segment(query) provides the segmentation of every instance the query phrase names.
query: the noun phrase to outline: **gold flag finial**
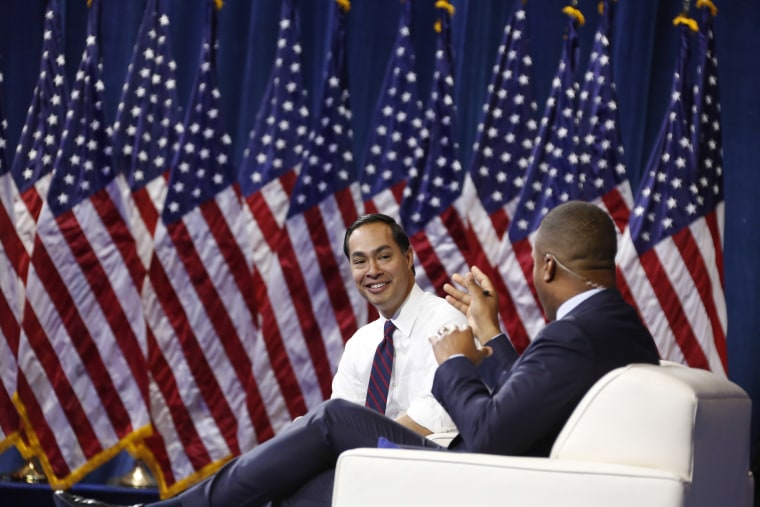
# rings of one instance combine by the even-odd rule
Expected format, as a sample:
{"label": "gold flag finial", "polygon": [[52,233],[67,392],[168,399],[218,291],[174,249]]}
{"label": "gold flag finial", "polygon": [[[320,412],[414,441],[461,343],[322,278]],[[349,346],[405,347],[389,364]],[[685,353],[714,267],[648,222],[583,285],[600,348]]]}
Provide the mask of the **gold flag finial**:
{"label": "gold flag finial", "polygon": [[341,9],[345,12],[349,12],[351,7],[350,2],[349,0],[336,0],[336,2]]}
{"label": "gold flag finial", "polygon": [[575,7],[571,6],[567,6],[561,11],[565,14],[574,18],[578,22],[579,26],[583,26],[585,23],[585,18],[581,11]]}
{"label": "gold flag finial", "polygon": [[673,19],[673,25],[676,26],[681,25],[685,25],[694,32],[698,32],[698,25],[696,21],[692,18],[685,15],[680,15]]}
{"label": "gold flag finial", "polygon": [[[450,17],[454,16],[455,10],[452,4],[445,0],[437,0],[435,4],[436,8],[444,9],[448,11]],[[437,20],[434,25],[434,30],[438,33],[440,33],[442,29],[442,24],[440,20]]]}
{"label": "gold flag finial", "polygon": [[711,11],[711,15],[714,17],[718,14],[718,10],[714,3],[710,0],[697,0],[696,7],[698,8],[707,7]]}
{"label": "gold flag finial", "polygon": [[455,12],[455,9],[451,3],[446,0],[440,0],[436,1],[435,6],[437,8],[445,9],[449,12],[449,16],[453,16]]}

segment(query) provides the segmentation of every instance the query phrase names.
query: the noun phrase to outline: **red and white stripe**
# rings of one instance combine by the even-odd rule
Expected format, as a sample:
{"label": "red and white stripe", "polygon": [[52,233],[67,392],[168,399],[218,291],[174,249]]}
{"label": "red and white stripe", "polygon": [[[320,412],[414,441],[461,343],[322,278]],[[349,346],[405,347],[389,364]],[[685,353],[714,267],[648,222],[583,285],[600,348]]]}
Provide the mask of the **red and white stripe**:
{"label": "red and white stripe", "polygon": [[20,401],[36,440],[44,451],[43,464],[52,485],[71,484],[91,470],[88,464],[100,460],[145,434],[149,425],[145,329],[139,292],[144,270],[137,257],[130,231],[120,212],[120,194],[115,181],[56,218],[46,205],[42,207],[27,279],[26,300],[18,354]]}
{"label": "red and white stripe", "polygon": [[721,234],[719,225],[723,204],[717,213],[711,214],[663,241],[643,254],[638,255],[626,230],[618,256],[618,265],[623,276],[624,290],[636,305],[643,320],[654,337],[661,355],[665,359],[711,370],[722,375],[726,374],[726,342],[727,316],[721,270],[722,262]]}
{"label": "red and white stripe", "polygon": [[352,288],[354,283],[343,252],[343,239],[346,228],[358,218],[358,211],[361,207],[357,185],[351,185],[325,199],[316,206],[287,220],[277,253],[278,263],[273,263],[266,279],[268,300],[276,311],[273,315],[282,336],[287,337],[285,344],[289,359],[297,377],[306,406],[310,408],[330,397],[332,378],[346,342],[359,326],[367,322],[367,302]]}
{"label": "red and white stripe", "polygon": [[[256,323],[256,292],[245,244],[244,215],[239,196],[234,187],[228,187],[213,199],[188,212],[181,220],[168,225],[158,221],[155,235],[155,249],[143,295],[146,316],[157,350],[150,350],[151,374],[166,404],[154,406],[154,422],[166,446],[171,468],[164,475],[167,480],[195,479],[212,471],[221,461],[245,451],[274,435],[275,425],[280,427],[290,420],[282,394],[271,377],[273,369]],[[190,415],[191,424],[183,417]]]}
{"label": "red and white stripe", "polygon": [[0,319],[0,390],[0,445],[7,440],[14,441],[20,428],[18,414],[12,400],[16,390],[17,367],[16,358],[20,329],[21,313],[23,306],[23,282],[18,271],[26,252],[16,232],[14,214],[12,202],[15,185],[9,173],[0,175],[0,247],[0,276],[4,282],[0,286],[0,315],[6,316]]}
{"label": "red and white stripe", "polygon": [[[271,303],[267,284],[267,280],[274,270],[281,270],[276,252],[286,233],[284,228],[292,190],[298,175],[298,167],[263,185],[261,189],[247,197],[244,209],[246,229],[246,237],[251,239],[251,254],[258,310],[260,333],[271,363],[270,382],[274,380],[279,386],[290,417],[294,418],[303,414],[307,411],[302,389],[290,358],[286,343],[293,335],[281,329],[277,319],[278,310],[284,307]],[[292,306],[292,303],[285,301],[281,304]],[[282,428],[278,426],[274,430],[278,432]],[[285,285],[278,285],[280,291]]]}

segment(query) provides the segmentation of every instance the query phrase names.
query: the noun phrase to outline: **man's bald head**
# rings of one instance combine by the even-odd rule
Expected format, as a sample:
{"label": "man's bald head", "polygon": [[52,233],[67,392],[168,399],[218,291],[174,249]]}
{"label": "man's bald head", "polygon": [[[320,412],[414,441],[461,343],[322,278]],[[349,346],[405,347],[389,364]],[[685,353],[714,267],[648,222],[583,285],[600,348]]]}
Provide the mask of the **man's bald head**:
{"label": "man's bald head", "polygon": [[596,205],[579,201],[570,201],[554,208],[548,212],[542,221],[537,234],[535,247],[543,254],[550,253],[556,256],[569,267],[576,271],[589,274],[600,271],[614,271],[617,248],[617,236],[615,226],[608,214]]}

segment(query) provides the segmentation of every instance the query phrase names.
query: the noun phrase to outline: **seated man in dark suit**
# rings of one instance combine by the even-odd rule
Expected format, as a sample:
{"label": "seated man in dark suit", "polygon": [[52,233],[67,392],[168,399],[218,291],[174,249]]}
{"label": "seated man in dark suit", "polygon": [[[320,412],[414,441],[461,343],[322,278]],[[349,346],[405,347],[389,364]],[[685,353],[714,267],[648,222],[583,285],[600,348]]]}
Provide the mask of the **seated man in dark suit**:
{"label": "seated man in dark suit", "polygon": [[[460,433],[448,450],[515,455],[546,456],[558,433],[584,394],[599,378],[614,368],[637,362],[658,363],[658,353],[652,337],[615,287],[616,232],[610,217],[598,207],[587,203],[571,202],[557,207],[546,215],[536,235],[533,252],[535,286],[549,323],[540,331],[520,357],[498,327],[497,300],[491,281],[476,268],[466,275],[452,277],[463,289],[447,286],[448,300],[468,316],[469,329],[444,329],[430,340],[438,363],[432,391],[456,423]],[[376,446],[379,436],[401,445],[445,450],[437,444],[374,411],[343,400],[329,400],[297,421],[291,428],[231,462],[213,476],[174,498],[150,505],[155,507],[256,506],[288,497],[309,481],[317,480],[334,467],[340,452],[351,448]],[[57,492],[56,505],[106,505]],[[325,497],[320,504],[329,505],[330,499]],[[477,347],[473,337],[484,345]]]}

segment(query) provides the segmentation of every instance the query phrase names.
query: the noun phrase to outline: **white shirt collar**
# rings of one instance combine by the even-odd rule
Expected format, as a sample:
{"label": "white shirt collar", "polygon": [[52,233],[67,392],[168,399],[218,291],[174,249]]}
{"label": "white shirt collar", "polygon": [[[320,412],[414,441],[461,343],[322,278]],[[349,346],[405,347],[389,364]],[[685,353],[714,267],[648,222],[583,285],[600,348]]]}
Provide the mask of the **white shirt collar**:
{"label": "white shirt collar", "polygon": [[603,288],[593,288],[576,295],[567,300],[557,309],[556,320],[560,320],[580,304],[589,298],[605,289]]}
{"label": "white shirt collar", "polygon": [[418,309],[420,302],[424,296],[424,291],[415,283],[410,292],[405,300],[391,319],[398,330],[407,336],[411,336],[414,323],[419,315]]}

